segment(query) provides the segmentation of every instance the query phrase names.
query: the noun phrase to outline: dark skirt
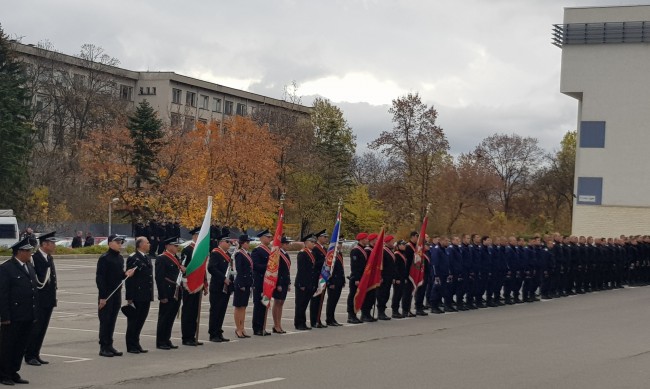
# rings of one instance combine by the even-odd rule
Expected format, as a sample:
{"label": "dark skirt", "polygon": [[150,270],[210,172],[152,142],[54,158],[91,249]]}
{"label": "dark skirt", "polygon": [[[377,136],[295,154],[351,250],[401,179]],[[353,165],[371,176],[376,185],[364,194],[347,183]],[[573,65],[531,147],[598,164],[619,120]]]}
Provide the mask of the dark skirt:
{"label": "dark skirt", "polygon": [[251,289],[250,287],[246,287],[243,291],[239,288],[235,288],[234,293],[233,302],[233,306],[236,307],[247,307],[250,297]]}
{"label": "dark skirt", "polygon": [[[289,285],[277,285],[276,288],[273,293],[273,298],[277,300],[286,300],[287,292],[288,294]],[[277,286],[282,286],[282,292],[281,292],[277,290]]]}

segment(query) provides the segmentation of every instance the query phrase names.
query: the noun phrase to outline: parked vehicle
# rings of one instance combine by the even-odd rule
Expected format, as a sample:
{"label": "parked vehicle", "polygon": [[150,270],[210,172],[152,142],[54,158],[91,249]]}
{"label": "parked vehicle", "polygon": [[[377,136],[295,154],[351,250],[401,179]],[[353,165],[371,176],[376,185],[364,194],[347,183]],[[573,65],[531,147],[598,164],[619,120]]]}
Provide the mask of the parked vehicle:
{"label": "parked vehicle", "polygon": [[19,231],[18,227],[17,220],[12,210],[0,210],[0,247],[9,247],[16,243],[19,239]]}

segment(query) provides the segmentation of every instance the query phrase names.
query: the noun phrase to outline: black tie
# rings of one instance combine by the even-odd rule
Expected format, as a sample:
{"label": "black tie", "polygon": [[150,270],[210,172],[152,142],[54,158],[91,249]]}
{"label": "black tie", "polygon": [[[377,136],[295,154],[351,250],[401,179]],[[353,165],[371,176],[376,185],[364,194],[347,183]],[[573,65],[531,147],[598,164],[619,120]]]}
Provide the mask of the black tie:
{"label": "black tie", "polygon": [[29,277],[30,274],[27,264],[24,263],[23,266],[24,270]]}

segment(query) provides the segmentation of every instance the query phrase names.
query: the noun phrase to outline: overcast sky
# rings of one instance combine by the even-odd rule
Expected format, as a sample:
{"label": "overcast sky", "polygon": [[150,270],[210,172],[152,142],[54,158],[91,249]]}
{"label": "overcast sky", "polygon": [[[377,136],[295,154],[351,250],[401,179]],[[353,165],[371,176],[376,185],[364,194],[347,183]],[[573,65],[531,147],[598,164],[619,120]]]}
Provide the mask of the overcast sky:
{"label": "overcast sky", "polygon": [[133,70],[172,71],[281,99],[283,86],[295,80],[299,86],[298,93],[307,105],[318,95],[328,98],[341,108],[357,136],[358,149],[362,149],[382,131],[392,127],[391,117],[387,111],[393,99],[409,92],[419,92],[425,103],[435,106],[439,114],[439,122],[448,136],[453,154],[469,151],[483,138],[499,131],[537,137],[543,147],[550,151],[558,148],[562,134],[576,127],[577,101],[559,93],[561,50],[551,44],[551,25],[563,21],[563,7],[628,4],[622,1],[496,0],[413,0],[409,1],[373,0],[316,1],[280,0],[218,1],[117,0],[105,1],[76,0],[20,0],[3,7],[0,22],[8,35],[22,37],[22,43],[36,43],[47,38],[61,53],[76,54],[83,43],[94,43],[119,60],[122,67]]}

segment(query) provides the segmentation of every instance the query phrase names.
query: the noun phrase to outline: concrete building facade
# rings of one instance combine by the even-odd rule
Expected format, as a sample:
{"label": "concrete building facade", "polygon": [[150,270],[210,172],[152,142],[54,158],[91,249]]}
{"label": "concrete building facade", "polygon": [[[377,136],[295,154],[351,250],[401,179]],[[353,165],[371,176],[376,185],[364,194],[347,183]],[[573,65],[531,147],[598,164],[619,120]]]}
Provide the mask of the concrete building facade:
{"label": "concrete building facade", "polygon": [[553,43],[562,49],[561,92],[578,100],[578,131],[575,176],[572,233],[576,235],[611,236],[638,234],[650,234],[650,94],[650,6],[617,6],[604,7],[565,8],[563,24],[554,26]]}

